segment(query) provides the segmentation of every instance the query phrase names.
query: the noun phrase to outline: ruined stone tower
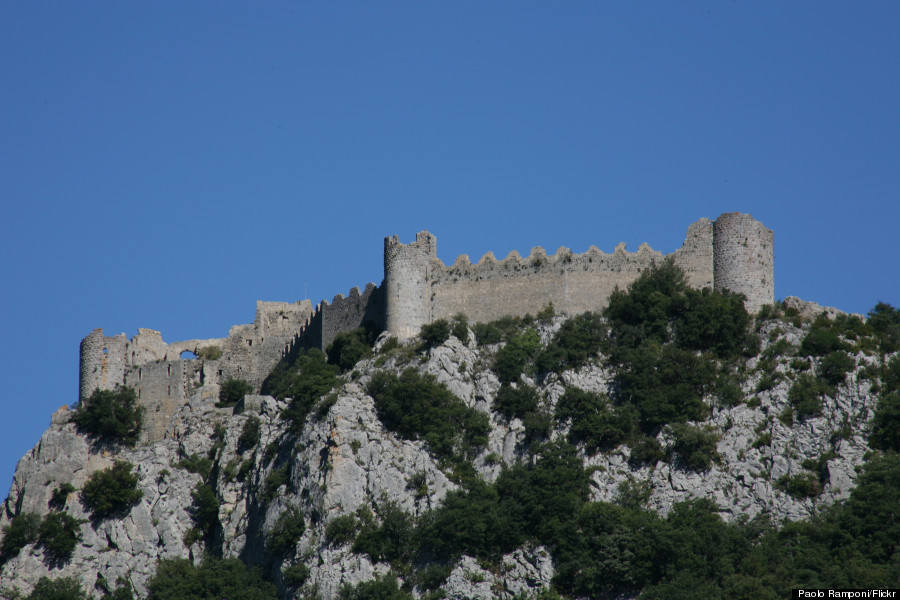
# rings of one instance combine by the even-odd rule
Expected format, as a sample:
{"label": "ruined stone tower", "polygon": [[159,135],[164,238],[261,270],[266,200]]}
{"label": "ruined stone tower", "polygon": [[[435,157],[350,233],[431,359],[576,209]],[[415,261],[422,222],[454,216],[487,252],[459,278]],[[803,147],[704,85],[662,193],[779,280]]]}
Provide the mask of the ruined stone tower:
{"label": "ruined stone tower", "polygon": [[435,237],[426,230],[417,234],[415,243],[402,244],[397,236],[386,237],[384,243],[384,285],[386,289],[385,325],[388,331],[403,339],[409,338],[418,334],[421,326],[431,321],[429,282],[433,262],[437,260]]}
{"label": "ruined stone tower", "polygon": [[714,223],[713,247],[714,261],[714,289],[718,291],[726,289],[734,292],[743,293],[746,297],[745,305],[748,311],[756,313],[762,305],[774,303],[774,233],[750,215],[733,212],[722,214]]}

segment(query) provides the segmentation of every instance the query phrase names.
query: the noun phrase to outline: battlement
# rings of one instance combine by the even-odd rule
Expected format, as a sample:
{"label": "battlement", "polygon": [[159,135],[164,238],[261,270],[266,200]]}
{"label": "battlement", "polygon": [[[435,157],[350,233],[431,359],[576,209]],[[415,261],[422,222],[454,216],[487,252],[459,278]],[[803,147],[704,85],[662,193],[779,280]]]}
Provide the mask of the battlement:
{"label": "battlement", "polygon": [[[513,249],[500,261],[490,251],[473,264],[467,254],[460,255],[448,266],[438,259],[436,237],[427,231],[418,232],[415,241],[404,245],[396,235],[384,238],[384,279],[380,287],[372,283],[313,305],[308,299],[295,303],[258,301],[254,324],[232,326],[226,338],[165,343],[160,332],[143,328],[129,341],[124,334],[108,337],[97,328],[82,341],[80,398],[87,398],[96,389],[111,389],[120,383],[134,387],[149,416],[148,438],[159,439],[175,430],[174,410],[201,388],[233,378],[245,379],[257,389],[276,363],[294,348],[326,348],[339,333],[367,325],[403,339],[416,336],[424,324],[463,313],[474,323],[536,313],[552,302],[557,312],[566,315],[603,310],[615,288],[624,289],[644,271],[669,258],[685,271],[688,283],[695,288],[726,289],[745,294],[747,309],[753,311],[774,300],[774,234],[749,214],[725,213],[713,222],[703,217],[689,226],[682,246],[668,256],[643,243],[632,253],[621,242],[609,253],[592,246],[580,255],[563,246],[550,255],[541,247],[534,247],[525,258]],[[186,350],[193,358],[180,358]]]}

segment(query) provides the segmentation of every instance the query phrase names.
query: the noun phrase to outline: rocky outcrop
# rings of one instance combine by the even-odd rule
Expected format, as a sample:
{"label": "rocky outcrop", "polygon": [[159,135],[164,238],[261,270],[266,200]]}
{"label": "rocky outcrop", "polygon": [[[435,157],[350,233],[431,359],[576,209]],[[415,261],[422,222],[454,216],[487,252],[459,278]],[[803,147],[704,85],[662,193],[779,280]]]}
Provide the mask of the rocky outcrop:
{"label": "rocky outcrop", "polygon": [[[420,356],[407,352],[378,354],[361,362],[328,401],[312,412],[301,431],[291,430],[281,415],[288,403],[266,396],[246,396],[237,409],[217,408],[215,388],[199,387],[178,413],[176,435],[135,449],[94,446],[68,422],[68,409],[60,409],[35,448],[20,460],[9,496],[0,515],[0,526],[22,512],[48,513],[53,490],[65,483],[80,491],[91,474],[123,459],[134,465],[143,497],[124,517],[92,521],[75,491],[66,498],[64,510],[80,522],[81,541],[68,563],[53,566],[33,543],[0,567],[0,588],[28,593],[41,576],[75,576],[98,598],[102,586],[125,580],[142,596],[160,558],[201,558],[202,543],[188,535],[194,525],[191,518],[192,492],[205,478],[182,467],[184,457],[209,457],[213,468],[207,480],[220,502],[219,523],[212,544],[225,556],[237,556],[250,563],[268,565],[286,597],[295,592],[281,577],[283,568],[303,561],[310,570],[304,589],[333,599],[341,588],[388,573],[389,566],[353,552],[350,544],[336,544],[326,538],[326,528],[333,519],[367,510],[378,516],[380,507],[393,504],[416,516],[439,505],[456,486],[419,441],[401,440],[382,426],[365,384],[381,368],[396,373],[410,367],[434,376],[470,407],[489,414],[491,429],[487,446],[475,459],[475,469],[490,482],[506,466],[523,458],[524,425],[491,412],[491,403],[501,384],[488,367],[497,347],[479,347],[452,339]],[[693,473],[670,461],[637,468],[630,466],[628,446],[582,457],[592,469],[593,500],[614,501],[623,485],[644,482],[650,486],[649,506],[664,514],[681,499],[710,498],[728,521],[766,511],[777,520],[807,518],[818,508],[848,496],[867,448],[865,434],[876,403],[868,381],[859,373],[873,358],[859,354],[856,369],[834,397],[827,397],[822,416],[792,423],[784,417],[792,369],[787,360],[777,360],[777,370],[786,377],[771,388],[756,392],[764,372],[754,371],[757,359],[747,361],[743,389],[747,402],[728,407],[713,406],[711,419],[702,424],[717,432],[719,459],[707,473]],[[528,598],[549,585],[554,571],[551,557],[544,547],[523,547],[503,557],[500,570],[488,568],[465,556],[453,567],[444,587],[447,598]],[[597,364],[535,382],[551,410],[567,385],[607,394],[613,374]],[[818,498],[796,499],[775,485],[782,476],[803,472],[803,460],[827,455],[828,481]],[[267,551],[267,534],[286,510],[302,514],[307,527],[294,548],[273,562]],[[798,346],[805,330],[787,323],[775,322],[759,333],[766,342]],[[250,418],[259,419],[259,442],[252,448],[240,448],[240,436]],[[540,328],[545,342],[558,324]],[[666,428],[657,437],[664,447],[670,440]],[[568,433],[563,429],[550,434],[558,438]]]}

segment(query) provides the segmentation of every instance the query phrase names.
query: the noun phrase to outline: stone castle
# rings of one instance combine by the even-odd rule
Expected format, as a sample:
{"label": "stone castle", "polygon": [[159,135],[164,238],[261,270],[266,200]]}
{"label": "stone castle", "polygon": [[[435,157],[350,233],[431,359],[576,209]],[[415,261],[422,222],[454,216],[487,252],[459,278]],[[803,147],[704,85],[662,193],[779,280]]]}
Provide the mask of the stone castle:
{"label": "stone castle", "polygon": [[616,286],[623,290],[645,270],[669,257],[685,271],[689,285],[743,293],[750,312],[774,301],[774,233],[748,214],[724,213],[714,221],[703,218],[689,226],[683,246],[667,256],[642,243],[637,252],[627,252],[622,242],[609,254],[593,246],[580,255],[562,247],[551,256],[538,246],[524,258],[514,251],[501,261],[489,252],[474,265],[465,254],[448,267],[437,256],[436,238],[426,230],[417,234],[415,241],[404,245],[395,235],[384,239],[384,279],[380,287],[370,282],[362,292],[358,287],[314,307],[308,299],[293,303],[258,301],[254,324],[232,326],[227,338],[164,343],[160,332],[143,328],[129,341],[124,333],[108,338],[97,328],[81,342],[80,358],[80,399],[87,399],[95,389],[112,389],[119,385],[133,386],[145,411],[145,436],[153,440],[176,434],[179,428],[172,416],[201,389],[207,394],[215,394],[207,384],[218,384],[230,378],[247,379],[257,390],[266,376],[284,355],[296,346],[326,348],[338,333],[369,324],[403,340],[417,335],[422,325],[463,312],[473,322],[485,322],[509,315],[535,314],[551,302],[558,313],[570,315],[603,309]]}

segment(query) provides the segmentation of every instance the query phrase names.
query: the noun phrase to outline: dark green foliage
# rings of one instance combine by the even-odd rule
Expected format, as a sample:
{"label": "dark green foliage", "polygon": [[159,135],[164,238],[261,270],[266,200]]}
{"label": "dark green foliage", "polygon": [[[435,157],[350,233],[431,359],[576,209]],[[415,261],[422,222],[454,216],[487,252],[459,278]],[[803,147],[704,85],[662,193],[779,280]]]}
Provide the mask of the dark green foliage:
{"label": "dark green foliage", "polygon": [[205,481],[209,476],[212,467],[213,463],[212,459],[195,454],[188,456],[183,456],[179,462],[174,465],[179,468],[182,468],[192,473],[199,474]]}
{"label": "dark green foliage", "polygon": [[710,408],[703,402],[703,395],[711,390],[715,377],[715,367],[710,361],[692,351],[682,349],[672,344],[661,346],[654,343],[648,343],[620,354],[617,376],[621,399],[638,410],[641,430],[651,434],[665,424],[691,420],[700,421],[707,417]]}
{"label": "dark green foliage", "polygon": [[545,349],[541,351],[536,360],[538,370],[544,372],[561,372],[570,369],[576,369],[586,364],[596,355],[607,336],[607,328],[603,322],[600,315],[596,313],[587,312],[566,320],[561,326]]}
{"label": "dark green foliage", "polygon": [[293,431],[298,432],[302,430],[307,417],[320,398],[325,395],[338,385],[338,367],[327,362],[324,354],[319,349],[311,349],[300,353],[294,365],[284,370],[277,368],[264,383],[263,392],[281,398],[291,397],[291,402],[286,410],[282,413],[282,417],[288,420]]}
{"label": "dark green foliage", "polygon": [[878,340],[879,348],[883,354],[889,354],[900,350],[900,311],[887,303],[879,302],[868,314],[868,325],[874,332],[876,339]]}
{"label": "dark green foliage", "polygon": [[798,377],[789,390],[788,395],[788,399],[797,416],[802,419],[821,415],[822,410],[822,399],[825,394],[831,392],[831,388],[818,379],[807,373],[803,373]]}
{"label": "dark green foliage", "polygon": [[413,596],[409,593],[401,590],[398,585],[396,578],[388,576],[381,578],[377,578],[373,580],[360,583],[355,586],[345,586],[339,591],[338,600],[413,600]]}
{"label": "dark green foliage", "polygon": [[69,495],[76,490],[73,485],[67,482],[62,484],[55,489],[52,494],[48,506],[57,510],[64,508]]}
{"label": "dark green foliage", "polygon": [[570,442],[574,444],[584,443],[586,449],[590,454],[600,450],[608,450],[624,442],[633,434],[637,427],[637,414],[634,408],[630,406],[612,407],[606,399],[595,393],[584,391],[577,388],[567,387],[556,405],[556,417],[560,422],[571,418]]}
{"label": "dark green foliage", "polygon": [[515,317],[509,316],[487,323],[476,323],[473,328],[478,345],[496,344],[520,334],[527,326],[531,324],[531,320],[527,315],[524,317]]}
{"label": "dark green foliage", "polygon": [[468,344],[469,340],[469,329],[468,318],[463,314],[461,313],[454,316],[451,325],[451,334],[464,344]]}
{"label": "dark green foliage", "polygon": [[451,332],[451,327],[449,322],[445,319],[439,319],[422,326],[420,332],[420,336],[426,348],[434,348],[444,343],[449,339]]}
{"label": "dark green foliage", "polygon": [[856,367],[856,361],[846,352],[841,350],[837,350],[830,353],[823,358],[820,363],[820,376],[829,386],[838,386],[846,380],[846,375]]}
{"label": "dark green foliage", "polygon": [[93,473],[83,487],[81,494],[82,502],[91,513],[92,519],[99,519],[125,516],[143,497],[143,491],[138,489],[138,477],[132,473],[133,465],[127,462],[117,460],[112,467]]}
{"label": "dark green foliage", "polygon": [[291,587],[298,587],[303,585],[308,579],[310,570],[304,563],[299,563],[285,568],[282,572],[282,576],[286,584]]}
{"label": "dark green foliage", "polygon": [[79,581],[76,577],[63,577],[55,579],[51,579],[47,577],[41,577],[31,593],[23,600],[88,600],[88,597],[83,590]]}
{"label": "dark green foliage", "polygon": [[267,537],[267,545],[269,552],[275,555],[291,554],[294,550],[305,530],[305,522],[302,514],[293,510],[285,510],[278,518],[274,524]]}
{"label": "dark green foliage", "polygon": [[494,362],[493,369],[503,383],[513,382],[518,380],[528,364],[535,356],[540,348],[540,338],[538,332],[534,329],[529,328],[519,335],[511,336],[506,345],[498,351]]}
{"label": "dark green foliage", "polygon": [[868,441],[873,448],[900,452],[900,393],[893,391],[886,394],[882,394],[879,399],[872,422],[872,431]]}
{"label": "dark green foliage", "polygon": [[237,441],[237,450],[241,453],[246,450],[254,447],[259,443],[261,431],[260,430],[260,419],[255,416],[251,416],[246,419],[241,433]]}
{"label": "dark green foliage", "polygon": [[638,481],[630,478],[618,485],[615,503],[625,508],[638,509],[643,508],[652,495],[652,488],[651,484],[648,480]]}
{"label": "dark green foliage", "polygon": [[717,397],[721,406],[726,407],[731,407],[741,403],[744,399],[744,393],[738,380],[731,376],[727,375],[719,375],[716,382]]}
{"label": "dark green foliage", "polygon": [[81,522],[65,513],[53,512],[44,516],[39,528],[38,545],[44,549],[45,555],[51,564],[60,565],[68,561],[82,537],[79,530]]}
{"label": "dark green foliage", "polygon": [[517,387],[513,387],[508,384],[503,384],[498,391],[494,400],[492,406],[495,411],[499,412],[509,419],[516,417],[522,418],[527,414],[536,410],[539,402],[539,398],[536,388],[523,383],[520,383]]}
{"label": "dark green foliage", "polygon": [[272,469],[266,477],[260,496],[263,501],[267,502],[272,500],[280,487],[283,485],[288,485],[290,473],[288,464],[283,464],[276,468]]}
{"label": "dark green foliage", "polygon": [[652,466],[666,458],[665,453],[662,447],[656,438],[646,435],[642,435],[637,437],[630,442],[631,452],[629,459],[629,464],[636,468],[645,465]]}
{"label": "dark green foliage", "polygon": [[219,394],[219,399],[217,406],[221,408],[234,407],[247,394],[252,393],[253,389],[252,385],[248,382],[241,379],[230,378],[221,384]]}
{"label": "dark green foliage", "polygon": [[379,509],[380,523],[370,522],[364,524],[356,537],[353,547],[353,552],[366,553],[375,563],[384,561],[394,564],[408,563],[415,550],[413,535],[414,524],[412,516],[401,509],[396,503],[389,502],[382,505]]}
{"label": "dark green foliage", "polygon": [[208,543],[211,542],[219,525],[219,500],[213,488],[206,484],[200,483],[191,492],[192,505],[186,510],[194,524],[197,535]]}
{"label": "dark green foliage", "polygon": [[675,306],[674,331],[675,337],[681,347],[712,353],[723,359],[732,358],[745,354],[745,350],[753,348],[752,340],[748,340],[748,329],[750,318],[743,305],[744,296],[726,291],[716,292],[707,287],[701,290],[689,288],[684,290],[680,307],[678,302]]}
{"label": "dark green foliage", "polygon": [[119,386],[114,390],[97,390],[85,401],[78,406],[72,418],[80,432],[105,442],[120,443],[132,446],[137,442],[142,422],[143,408],[136,406],[136,394],[132,388]]}
{"label": "dark green foliage", "polygon": [[685,424],[674,424],[670,426],[674,437],[672,451],[677,455],[679,464],[692,471],[704,472],[710,469],[713,462],[718,461],[720,457],[716,449],[718,440],[718,434],[707,430]]}
{"label": "dark green foliage", "polygon": [[343,515],[334,518],[327,524],[325,532],[326,537],[332,546],[338,546],[346,544],[354,540],[360,525],[358,520],[352,515]]}
{"label": "dark green foliage", "polygon": [[609,321],[613,335],[619,346],[635,348],[646,341],[661,343],[669,340],[670,336],[669,326],[677,305],[681,303],[684,292],[688,289],[683,271],[669,260],[662,264],[646,271],[630,285],[627,292],[616,289],[611,295],[604,315]]}
{"label": "dark green foliage", "polygon": [[0,544],[0,566],[17,555],[22,548],[37,541],[40,527],[40,518],[38,514],[30,512],[24,512],[15,516],[8,525],[3,527],[3,538]]}
{"label": "dark green foliage", "polygon": [[474,456],[486,445],[490,426],[486,415],[468,407],[442,384],[438,384],[432,376],[419,374],[413,369],[406,369],[400,377],[384,372],[377,373],[369,383],[368,392],[374,399],[377,412],[384,426],[404,439],[423,440],[428,444],[430,452],[439,459],[455,462],[459,459]]}
{"label": "dark green foliage", "polygon": [[837,334],[832,331],[826,319],[826,323],[816,321],[802,341],[800,348],[801,354],[805,356],[814,356],[821,357],[833,352],[845,349],[845,345],[840,339]]}
{"label": "dark green foliage", "polygon": [[194,566],[190,560],[184,559],[163,560],[159,562],[156,574],[149,580],[147,600],[217,600],[226,598],[230,600],[278,600],[275,586],[264,578],[262,571],[256,567],[248,567],[236,558],[220,559],[207,555],[199,567]]}
{"label": "dark green foliage", "polygon": [[372,328],[361,327],[348,332],[342,332],[337,335],[334,340],[327,348],[327,362],[338,367],[342,373],[350,370],[361,360],[371,355],[371,350],[379,332]]}

